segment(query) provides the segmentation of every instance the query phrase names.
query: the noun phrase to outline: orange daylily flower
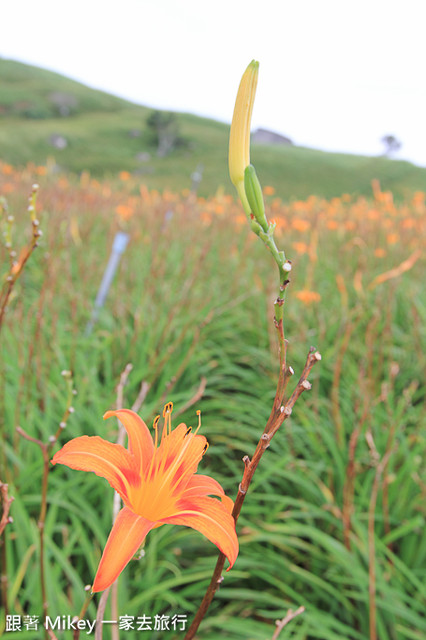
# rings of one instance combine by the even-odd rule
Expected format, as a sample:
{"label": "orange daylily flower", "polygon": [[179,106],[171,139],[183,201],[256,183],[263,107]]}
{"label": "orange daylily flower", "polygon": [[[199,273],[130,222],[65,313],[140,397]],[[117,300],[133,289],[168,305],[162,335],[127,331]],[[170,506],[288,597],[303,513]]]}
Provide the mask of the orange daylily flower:
{"label": "orange daylily flower", "polygon": [[321,295],[317,292],[312,291],[307,289],[304,289],[299,291],[295,294],[297,298],[305,304],[308,305],[314,302],[319,302],[321,298]]}
{"label": "orange daylily flower", "polygon": [[[105,412],[104,419],[115,416],[121,421],[127,431],[129,442],[128,448],[108,442],[98,436],[84,436],[73,439],[54,455],[52,463],[64,464],[74,469],[90,471],[106,479],[122,498],[124,504],[115,521],[107,541],[95,578],[92,591],[96,592],[104,590],[112,584],[138,550],[150,530],[164,524],[176,524],[188,526],[201,532],[226,555],[232,568],[238,554],[239,547],[232,515],[233,501],[225,495],[222,486],[211,477],[196,474],[198,465],[208,446],[206,438],[197,434],[200,423],[194,433],[182,423],[172,430],[171,425],[172,402],[164,407],[163,416],[165,420],[160,443],[158,435],[159,416],[154,420],[155,437],[154,441],[144,421],[133,411],[125,409]],[[216,500],[208,495],[219,496],[221,500]]]}

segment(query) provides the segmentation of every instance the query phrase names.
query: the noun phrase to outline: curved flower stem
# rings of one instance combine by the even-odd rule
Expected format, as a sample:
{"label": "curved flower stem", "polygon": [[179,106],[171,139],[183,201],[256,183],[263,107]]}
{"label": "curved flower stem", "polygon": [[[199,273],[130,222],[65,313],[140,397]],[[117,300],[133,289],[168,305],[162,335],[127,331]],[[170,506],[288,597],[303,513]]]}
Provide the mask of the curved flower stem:
{"label": "curved flower stem", "polygon": [[96,619],[95,636],[95,640],[102,640],[103,634],[103,622],[105,610],[107,602],[111,587],[109,587],[105,590],[104,590],[101,596],[98,607]]}
{"label": "curved flower stem", "polygon": [[[302,374],[293,392],[284,404],[284,395],[288,380],[292,372],[291,368],[286,368],[285,362],[286,346],[284,338],[282,317],[276,324],[279,335],[280,351],[280,371],[275,398],[269,419],[259,440],[252,459],[247,456],[243,457],[244,467],[243,477],[239,487],[232,514],[236,523],[240,513],[255,471],[265,451],[269,446],[273,437],[285,420],[291,415],[295,403],[303,391],[311,389],[308,377],[315,363],[321,360],[321,355],[314,348],[310,349]],[[195,635],[201,622],[205,615],[216,592],[223,580],[221,576],[226,558],[223,553],[219,553],[216,565],[208,588],[194,619],[185,636],[185,640],[191,640]]]}
{"label": "curved flower stem", "polygon": [[[86,597],[83,604],[78,616],[79,620],[83,619],[86,613],[91,601],[93,597],[93,595],[91,592],[91,586],[87,585],[85,588],[86,593]],[[80,636],[80,628],[79,630],[78,628],[74,630],[73,636],[73,640],[79,640]]]}
{"label": "curved flower stem", "polygon": [[[45,577],[45,560],[44,556],[45,552],[44,533],[47,510],[47,501],[48,479],[50,468],[50,460],[53,447],[66,426],[69,415],[75,411],[72,405],[72,401],[74,393],[72,375],[70,371],[63,371],[62,374],[66,380],[68,393],[67,398],[66,408],[55,434],[49,438],[47,443],[31,436],[23,429],[19,425],[16,429],[17,433],[25,439],[38,445],[41,451],[43,459],[43,471],[40,512],[37,525],[40,533],[40,577],[43,613],[43,618],[46,619],[48,612],[48,608],[47,593]],[[46,640],[49,638],[49,630],[45,628],[45,636]]]}

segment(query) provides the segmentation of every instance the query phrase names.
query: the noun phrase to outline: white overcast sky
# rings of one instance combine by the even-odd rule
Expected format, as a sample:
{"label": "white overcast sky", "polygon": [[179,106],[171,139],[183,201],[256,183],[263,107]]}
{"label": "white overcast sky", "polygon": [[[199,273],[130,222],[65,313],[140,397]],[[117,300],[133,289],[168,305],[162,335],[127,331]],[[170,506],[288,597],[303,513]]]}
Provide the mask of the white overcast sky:
{"label": "white overcast sky", "polygon": [[0,0],[0,55],[57,71],[93,87],[102,89],[144,105],[194,113],[230,123],[237,88],[242,72],[253,57],[261,62],[257,96],[253,114],[253,128],[261,126],[288,135],[296,144],[321,149],[369,155],[380,154],[384,148],[379,139],[386,134],[395,135],[404,145],[396,156],[426,167],[426,81],[426,0],[61,0]]}

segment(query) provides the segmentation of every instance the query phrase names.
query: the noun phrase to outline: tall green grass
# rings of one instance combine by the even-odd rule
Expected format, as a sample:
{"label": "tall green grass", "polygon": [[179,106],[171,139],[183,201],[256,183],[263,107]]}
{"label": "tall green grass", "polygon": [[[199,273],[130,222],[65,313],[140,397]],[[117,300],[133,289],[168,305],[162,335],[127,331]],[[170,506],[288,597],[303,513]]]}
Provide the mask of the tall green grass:
{"label": "tall green grass", "polygon": [[[377,286],[369,286],[375,277],[398,266],[418,249],[426,212],[411,201],[394,212],[378,202],[330,202],[315,200],[296,210],[277,203],[269,213],[283,221],[280,242],[293,262],[293,277],[286,304],[285,320],[289,362],[300,375],[308,348],[313,343],[323,355],[312,376],[313,389],[299,400],[291,417],[273,440],[257,472],[238,523],[241,554],[217,594],[199,632],[200,639],[271,639],[275,621],[302,604],[307,610],[283,629],[279,638],[340,640],[369,638],[369,619],[375,614],[379,640],[420,639],[426,631],[424,613],[426,541],[424,537],[424,435],[425,305],[421,259]],[[132,405],[144,380],[151,386],[140,413],[149,424],[167,399],[174,401],[177,422],[196,423],[195,409],[202,410],[202,430],[211,444],[199,470],[216,476],[231,497],[236,494],[245,455],[251,455],[267,419],[275,389],[277,358],[273,322],[274,266],[261,245],[236,221],[240,211],[229,199],[208,201],[156,195],[136,197],[133,217],[123,223],[114,208],[129,197],[126,184],[120,191],[88,179],[72,186],[48,176],[41,181],[38,212],[44,236],[15,287],[1,334],[1,365],[2,480],[8,482],[13,520],[4,533],[8,612],[42,615],[38,527],[42,474],[41,449],[16,435],[16,426],[45,442],[57,429],[67,403],[67,391],[61,370],[72,370],[77,396],[60,443],[84,434],[116,439],[117,425],[101,416],[115,405],[119,376],[128,362],[134,365],[124,392],[125,407]],[[57,466],[49,474],[48,508],[45,526],[46,578],[49,616],[78,614],[85,598],[84,586],[92,582],[111,524],[113,491],[100,477]],[[188,622],[200,603],[214,566],[217,549],[193,530],[164,526],[148,534],[143,557],[127,566],[118,583],[120,615],[188,614]],[[84,333],[115,234],[122,227],[132,236],[101,315],[91,335]],[[7,199],[15,217],[17,249],[31,230],[25,203],[34,175],[18,173],[0,179],[16,186]],[[305,304],[296,293],[309,288],[320,294],[322,301]],[[298,253],[292,243],[305,242],[312,253]],[[95,619],[97,595],[89,606],[86,618]],[[17,640],[43,635],[24,631],[12,635]],[[152,632],[151,638],[173,637],[173,632]],[[297,218],[309,223],[306,232],[298,231]],[[141,634],[126,630],[121,637],[131,640]],[[193,401],[204,380],[207,384],[201,398]],[[363,208],[378,211],[378,216],[361,215]],[[388,236],[396,230],[400,234],[397,243]],[[383,257],[374,256],[376,248],[383,248]]]}

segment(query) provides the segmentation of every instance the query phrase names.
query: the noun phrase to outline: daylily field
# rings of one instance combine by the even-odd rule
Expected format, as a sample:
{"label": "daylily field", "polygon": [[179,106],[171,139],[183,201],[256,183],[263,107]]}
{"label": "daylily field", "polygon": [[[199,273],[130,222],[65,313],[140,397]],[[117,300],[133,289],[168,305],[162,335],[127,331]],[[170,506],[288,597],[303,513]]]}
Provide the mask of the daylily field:
{"label": "daylily field", "polygon": [[[278,371],[277,338],[273,320],[277,268],[250,227],[238,201],[221,190],[208,200],[190,192],[149,191],[141,180],[124,172],[108,180],[60,175],[35,164],[21,171],[5,163],[0,164],[0,188],[3,238],[1,248],[1,472],[3,507],[1,546],[2,632],[7,616],[76,616],[95,621],[101,593],[91,596],[84,586],[92,585],[112,522],[114,491],[105,479],[49,461],[68,440],[86,434],[116,443],[120,428],[115,417],[102,421],[106,410],[135,407],[152,432],[153,419],[169,401],[174,403],[172,423],[197,427],[201,410],[201,433],[210,443],[197,472],[214,477],[234,500],[244,469],[243,456],[251,457],[271,411]],[[283,312],[289,364],[295,372],[287,388],[291,395],[312,345],[322,354],[309,377],[312,389],[306,389],[267,449],[255,474],[237,524],[239,555],[222,583],[196,637],[205,640],[228,639],[420,640],[425,637],[425,425],[426,317],[424,243],[426,235],[426,194],[414,191],[398,202],[374,180],[369,199],[344,194],[340,198],[282,202],[268,185],[263,189],[268,219],[277,222],[276,240],[293,264]],[[192,528],[168,524],[149,531],[140,559],[132,560],[119,577],[117,594],[109,597],[104,619],[134,619],[134,630],[104,625],[104,638],[185,638],[185,630],[154,630],[154,619],[185,615],[189,626],[209,583],[219,551],[213,543]],[[130,238],[99,316],[89,330],[94,303],[117,231],[127,232]],[[42,639],[45,631],[20,628],[9,635],[13,640]],[[50,638],[86,638],[86,631],[54,630]],[[152,617],[152,630],[138,631],[135,623],[143,616]],[[300,607],[306,608],[281,628],[274,623]],[[38,193],[31,197],[33,183],[39,183]]]}

